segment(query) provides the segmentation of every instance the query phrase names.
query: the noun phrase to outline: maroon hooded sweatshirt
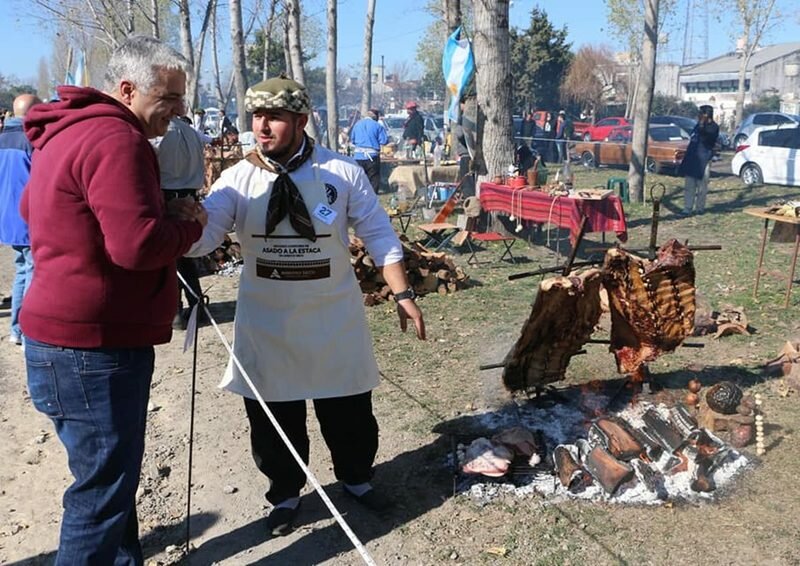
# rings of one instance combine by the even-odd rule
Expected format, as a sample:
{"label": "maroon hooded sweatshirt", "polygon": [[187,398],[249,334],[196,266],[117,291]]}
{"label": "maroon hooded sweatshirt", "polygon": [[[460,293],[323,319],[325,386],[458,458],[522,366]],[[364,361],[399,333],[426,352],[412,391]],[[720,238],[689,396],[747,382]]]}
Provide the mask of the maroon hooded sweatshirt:
{"label": "maroon hooded sweatshirt", "polygon": [[93,88],[59,87],[60,102],[33,106],[26,116],[24,129],[35,150],[30,178],[19,207],[29,227],[35,275],[20,312],[20,322],[25,336],[45,343],[72,348],[143,347],[170,341],[171,325],[178,303],[175,259],[181,257],[202,234],[200,223],[166,218],[157,158],[137,118],[121,103]]}

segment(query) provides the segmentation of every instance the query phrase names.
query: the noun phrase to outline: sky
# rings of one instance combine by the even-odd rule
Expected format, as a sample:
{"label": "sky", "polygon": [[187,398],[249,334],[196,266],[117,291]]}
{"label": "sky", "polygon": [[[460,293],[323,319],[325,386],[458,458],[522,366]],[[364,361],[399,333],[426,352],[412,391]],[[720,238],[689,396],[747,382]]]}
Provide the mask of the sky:
{"label": "sky", "polygon": [[[420,69],[415,60],[416,46],[432,19],[423,9],[426,0],[377,0],[373,47],[373,65],[380,65],[382,56],[389,71],[395,62],[407,61],[418,74]],[[586,43],[606,43],[616,50],[624,50],[624,45],[614,40],[607,23],[605,2],[601,0],[512,0],[510,22],[512,26],[526,28],[529,22],[531,9],[536,5],[545,11],[557,29],[567,25],[569,39],[575,49]],[[41,24],[20,8],[22,0],[0,0],[3,16],[0,20],[0,74],[30,80],[35,86],[39,61],[43,56],[49,61],[51,54],[51,42],[41,29]],[[339,0],[339,31],[338,64],[340,68],[361,64],[364,32],[364,16],[367,0]],[[672,25],[667,29],[669,42],[660,47],[660,60],[680,62],[683,46],[687,0],[678,0],[678,6]],[[729,17],[716,11],[709,20],[708,41],[710,58],[732,50],[734,44],[728,32],[733,26]],[[762,42],[763,45],[800,40],[800,19],[796,16],[787,19]],[[319,19],[324,31],[326,0],[303,0],[302,6],[305,14]],[[696,17],[694,28],[702,30],[702,17]],[[323,52],[314,63],[324,65],[324,46]],[[778,0],[794,8],[796,0]],[[694,0],[696,5],[706,5],[708,0]],[[702,52],[699,41],[694,51]]]}

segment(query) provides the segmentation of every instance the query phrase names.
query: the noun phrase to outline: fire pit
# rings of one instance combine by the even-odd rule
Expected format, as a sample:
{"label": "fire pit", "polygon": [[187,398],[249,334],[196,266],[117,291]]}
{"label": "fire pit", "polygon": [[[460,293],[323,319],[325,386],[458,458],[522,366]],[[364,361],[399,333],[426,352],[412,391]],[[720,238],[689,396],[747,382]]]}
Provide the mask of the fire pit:
{"label": "fire pit", "polygon": [[[636,504],[659,504],[669,501],[707,501],[720,493],[753,461],[699,424],[692,413],[681,403],[664,403],[664,395],[629,403],[628,399],[615,411],[610,406],[620,402],[618,392],[606,386],[560,389],[557,399],[514,402],[499,410],[473,414],[472,418],[482,434],[454,435],[450,463],[454,470],[454,493],[467,493],[476,500],[485,501],[503,493],[520,495],[537,494],[554,499],[577,499]],[[536,448],[512,446],[503,436],[519,439],[521,431],[529,431]]]}

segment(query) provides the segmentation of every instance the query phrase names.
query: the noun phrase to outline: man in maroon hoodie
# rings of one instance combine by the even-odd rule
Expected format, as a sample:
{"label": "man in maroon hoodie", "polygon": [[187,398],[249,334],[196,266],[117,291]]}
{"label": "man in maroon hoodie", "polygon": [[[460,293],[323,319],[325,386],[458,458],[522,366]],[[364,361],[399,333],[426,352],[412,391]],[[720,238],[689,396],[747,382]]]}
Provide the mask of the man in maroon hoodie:
{"label": "man in maroon hoodie", "polygon": [[191,66],[180,54],[153,38],[131,37],[113,53],[105,75],[106,92],[70,86],[58,87],[59,102],[39,105],[30,110],[23,127],[34,148],[31,177],[22,198],[21,211],[29,226],[33,258],[39,270],[25,298],[20,316],[25,340],[29,392],[34,406],[51,419],[66,450],[74,483],[66,490],[57,564],[143,564],[135,502],[144,447],[146,412],[154,361],[154,345],[169,342],[177,303],[176,262],[200,236],[207,217],[201,206],[176,198],[167,210],[161,196],[158,161],[148,139],[165,134],[171,118],[184,113],[185,80]]}

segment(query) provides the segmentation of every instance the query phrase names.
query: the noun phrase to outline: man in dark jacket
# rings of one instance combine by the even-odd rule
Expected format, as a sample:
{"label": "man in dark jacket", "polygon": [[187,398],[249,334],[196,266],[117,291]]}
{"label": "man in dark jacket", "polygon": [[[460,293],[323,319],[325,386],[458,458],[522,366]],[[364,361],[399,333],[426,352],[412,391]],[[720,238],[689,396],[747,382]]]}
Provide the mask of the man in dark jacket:
{"label": "man in dark jacket", "polygon": [[55,562],[59,566],[82,564],[143,564],[135,502],[143,454],[149,389],[154,367],[154,345],[170,341],[177,300],[176,260],[198,239],[207,220],[204,209],[189,199],[175,199],[166,207],[161,192],[157,156],[147,139],[165,134],[172,117],[183,114],[186,76],[192,67],[180,54],[156,39],[133,36],[113,52],[105,74],[107,93],[91,88],[59,86],[59,102],[34,106],[26,117],[25,132],[34,148],[30,180],[23,194],[20,211],[28,223],[36,273],[21,313],[30,398],[35,408],[50,418],[66,451],[74,483],[65,491],[59,547]]}
{"label": "man in dark jacket", "polygon": [[21,94],[13,101],[14,117],[6,121],[4,130],[0,135],[0,243],[11,246],[14,252],[15,275],[12,292],[9,341],[18,345],[22,345],[22,333],[19,322],[19,314],[23,298],[29,287],[33,276],[33,264],[27,225],[20,215],[19,204],[24,187],[30,176],[32,148],[23,131],[23,117],[32,106],[42,101],[33,94]]}
{"label": "man in dark jacket", "polygon": [[690,141],[683,159],[679,167],[679,174],[685,175],[684,207],[682,213],[685,217],[696,211],[699,215],[704,213],[710,173],[710,164],[713,154],[713,150],[719,135],[719,128],[713,118],[713,108],[707,104],[699,107],[698,121],[690,136]]}
{"label": "man in dark jacket", "polygon": [[416,102],[410,101],[405,104],[408,115],[408,117],[404,124],[403,140],[405,140],[407,157],[411,157],[415,154],[417,146],[423,142],[424,130],[424,121],[421,115],[418,111]]}

